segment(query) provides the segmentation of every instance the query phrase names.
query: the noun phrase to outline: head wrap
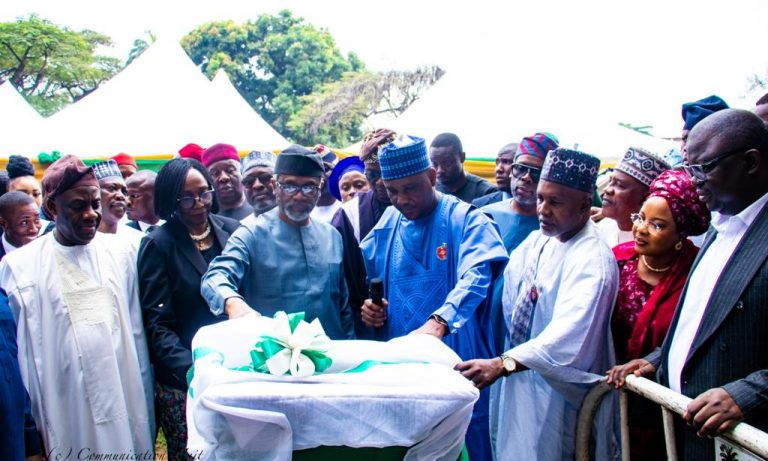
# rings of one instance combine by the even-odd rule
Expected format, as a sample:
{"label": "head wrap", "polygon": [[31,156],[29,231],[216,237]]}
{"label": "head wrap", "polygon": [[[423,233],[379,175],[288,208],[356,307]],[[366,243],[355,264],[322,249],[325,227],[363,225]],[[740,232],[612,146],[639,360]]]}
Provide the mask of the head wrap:
{"label": "head wrap", "polygon": [[201,155],[205,149],[198,145],[193,143],[189,143],[183,147],[178,151],[179,155],[183,158],[190,158],[201,162]]}
{"label": "head wrap", "polygon": [[592,155],[578,151],[559,147],[548,154],[542,168],[541,179],[555,183],[592,194],[595,188],[596,179],[599,171],[600,160]]}
{"label": "head wrap", "polygon": [[695,187],[687,174],[677,170],[668,170],[663,173],[650,185],[649,198],[656,196],[664,198],[667,202],[673,216],[678,232],[685,236],[698,235],[705,233],[709,226],[711,214],[705,203],[701,201]]}
{"label": "head wrap", "polygon": [[120,153],[110,158],[113,160],[119,165],[128,165],[132,166],[138,170],[137,164],[134,158],[130,155],[126,153]]}
{"label": "head wrap", "polygon": [[402,135],[394,141],[380,149],[379,160],[382,172],[382,176],[385,181],[393,180],[418,174],[430,168],[430,164],[425,141],[423,138]]}
{"label": "head wrap", "polygon": [[520,155],[530,155],[544,160],[546,157],[548,152],[557,148],[559,144],[559,140],[552,134],[543,132],[539,132],[531,136],[524,137],[519,144],[514,157],[515,161]]}
{"label": "head wrap", "polygon": [[42,186],[44,195],[49,198],[54,198],[64,192],[75,187],[86,186],[99,186],[98,182],[92,168],[87,166],[77,157],[73,155],[66,155],[50,165],[46,170],[42,180]]}
{"label": "head wrap", "polygon": [[682,104],[682,117],[685,123],[683,128],[686,130],[690,130],[702,120],[711,114],[718,111],[729,108],[728,104],[721,98],[715,95],[714,95],[692,102]]}
{"label": "head wrap", "polygon": [[340,201],[342,200],[340,190],[339,183],[345,174],[352,171],[357,171],[364,174],[364,163],[356,156],[350,156],[339,161],[335,166],[329,177],[329,190],[336,199]]}
{"label": "head wrap", "polygon": [[122,179],[122,175],[117,164],[114,160],[110,159],[105,161],[95,163],[92,165],[93,171],[97,179],[100,180],[110,177],[117,177]]}
{"label": "head wrap", "polygon": [[615,168],[615,170],[620,171],[630,176],[644,185],[648,186],[663,172],[671,168],[669,165],[654,154],[641,148],[635,147],[630,147],[625,154],[623,158]]}
{"label": "head wrap", "polygon": [[316,177],[322,177],[324,173],[324,167],[320,155],[314,151],[299,145],[294,144],[283,150],[277,157],[275,165],[274,172],[277,175],[283,174],[288,175]]}
{"label": "head wrap", "polygon": [[226,160],[233,160],[239,163],[240,159],[238,152],[234,146],[227,144],[219,143],[207,148],[201,155],[201,161],[206,168],[219,161]]}
{"label": "head wrap", "polygon": [[26,157],[18,155],[11,155],[8,160],[7,169],[9,179],[14,179],[18,177],[29,176],[34,176],[35,172],[34,164]]}
{"label": "head wrap", "polygon": [[359,153],[360,159],[366,164],[378,164],[379,160],[379,152],[381,147],[394,141],[397,136],[395,132],[389,129],[381,128],[374,131],[367,133],[363,138]]}
{"label": "head wrap", "polygon": [[276,159],[274,153],[267,151],[251,151],[246,157],[242,159],[242,164],[241,171],[244,176],[251,168],[259,167],[266,167],[274,169]]}

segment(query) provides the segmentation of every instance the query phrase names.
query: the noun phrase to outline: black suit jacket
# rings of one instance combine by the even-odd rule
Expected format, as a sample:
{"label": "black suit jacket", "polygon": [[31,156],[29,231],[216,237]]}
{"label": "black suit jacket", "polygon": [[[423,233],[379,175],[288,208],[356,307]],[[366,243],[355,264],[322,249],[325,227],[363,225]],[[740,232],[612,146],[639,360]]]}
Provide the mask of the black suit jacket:
{"label": "black suit jacket", "polygon": [[499,190],[487,195],[482,196],[472,201],[472,205],[478,208],[490,204],[498,202],[504,200],[504,192]]}
{"label": "black suit jacket", "polygon": [[[768,430],[768,206],[763,206],[724,268],[713,291],[683,368],[681,376],[682,392],[692,398],[712,388],[722,387],[731,395],[746,416],[746,422],[764,431]],[[682,458],[687,460],[714,459],[714,445],[711,440],[699,438],[692,429],[679,425],[677,439]],[[657,367],[657,379],[664,385],[669,386],[668,360],[672,339],[680,317],[680,311],[687,291],[698,289],[686,285],[663,346],[646,358]],[[710,232],[691,270],[702,270],[698,264],[717,234]]]}
{"label": "black suit jacket", "polygon": [[[199,328],[223,320],[213,315],[200,293],[200,281],[209,266],[190,238],[185,226],[176,219],[171,219],[142,239],[138,258],[139,294],[147,338],[157,381],[164,385],[183,390],[187,389],[186,372],[192,364],[191,341]],[[231,219],[210,214],[209,219],[218,242],[224,248],[229,237],[239,226],[239,222]]]}

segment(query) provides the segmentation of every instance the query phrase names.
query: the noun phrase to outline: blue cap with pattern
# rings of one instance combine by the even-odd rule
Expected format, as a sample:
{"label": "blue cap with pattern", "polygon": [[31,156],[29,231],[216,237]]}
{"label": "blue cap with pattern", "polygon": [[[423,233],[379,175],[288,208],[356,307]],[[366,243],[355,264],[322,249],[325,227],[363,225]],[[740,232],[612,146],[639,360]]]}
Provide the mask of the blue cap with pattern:
{"label": "blue cap with pattern", "polygon": [[114,160],[110,159],[105,161],[99,162],[92,165],[93,170],[95,175],[98,180],[104,179],[108,177],[114,177],[123,178],[121,173],[117,164]]}
{"label": "blue cap with pattern", "polygon": [[379,153],[379,160],[382,172],[382,176],[385,181],[398,179],[418,174],[430,168],[430,164],[427,150],[425,140],[414,136],[402,135],[382,148]]}
{"label": "blue cap with pattern", "polygon": [[542,168],[541,179],[559,184],[589,193],[593,193],[596,186],[596,180],[599,170],[600,164],[600,160],[592,155],[579,151],[563,148],[558,148],[548,153]]}

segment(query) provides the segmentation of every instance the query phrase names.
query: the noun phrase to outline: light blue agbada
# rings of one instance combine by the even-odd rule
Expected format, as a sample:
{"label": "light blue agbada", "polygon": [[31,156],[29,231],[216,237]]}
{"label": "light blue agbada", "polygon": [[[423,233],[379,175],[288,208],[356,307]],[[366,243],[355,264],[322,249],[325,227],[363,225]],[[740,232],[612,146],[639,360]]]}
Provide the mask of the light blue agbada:
{"label": "light blue agbada", "polygon": [[491,204],[482,207],[481,210],[492,217],[498,226],[505,247],[508,253],[510,253],[521,244],[532,231],[539,229],[538,215],[527,216],[514,212],[511,208],[511,204],[512,198]]}
{"label": "light blue agbada", "polygon": [[343,253],[341,238],[337,231],[327,223],[311,220],[307,226],[296,227],[283,222],[279,217],[279,210],[275,208],[261,215],[251,224],[243,225],[233,233],[221,254],[212,261],[201,282],[201,293],[215,315],[223,314],[225,300],[231,297],[241,297],[250,306],[263,315],[271,316],[280,309],[289,313],[304,311],[308,322],[319,318],[326,333],[332,339],[354,339],[351,309],[348,303],[348,293],[342,267]]}
{"label": "light blue agbada", "polygon": [[[407,334],[423,325],[433,313],[448,321],[450,332],[443,340],[464,360],[494,356],[492,319],[496,317],[490,311],[490,295],[493,281],[507,262],[508,256],[495,226],[483,213],[454,197],[438,193],[438,207],[428,216],[411,222],[392,206],[387,210],[374,228],[360,244],[369,278],[379,277],[383,280],[385,296],[389,302],[387,323],[383,328],[387,339]],[[487,392],[482,392],[480,401],[476,404],[467,439],[471,458],[484,459],[491,457],[483,442],[488,436]]]}

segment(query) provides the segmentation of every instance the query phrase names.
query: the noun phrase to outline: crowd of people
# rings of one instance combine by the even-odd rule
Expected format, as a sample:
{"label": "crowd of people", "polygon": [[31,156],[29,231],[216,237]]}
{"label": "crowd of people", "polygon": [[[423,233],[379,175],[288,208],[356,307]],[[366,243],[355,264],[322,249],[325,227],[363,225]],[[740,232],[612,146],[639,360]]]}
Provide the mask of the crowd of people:
{"label": "crowd of people", "polygon": [[[242,158],[231,144],[187,145],[157,172],[141,170],[127,153],[87,167],[77,156],[63,156],[48,167],[40,184],[25,157],[12,156],[0,185],[0,369],[5,379],[0,396],[0,459],[143,459],[152,456],[159,427],[165,436],[169,460],[192,459],[186,452],[188,372],[193,363],[192,340],[199,328],[228,319],[302,311],[308,321],[319,319],[330,339],[386,340],[413,333],[437,336],[462,359],[454,368],[481,391],[465,438],[470,460],[574,460],[576,421],[586,393],[601,380],[622,388],[629,374],[646,377],[694,399],[675,428],[680,457],[687,460],[713,459],[716,449],[711,439],[743,421],[768,430],[768,355],[768,308],[768,94],[753,111],[732,109],[716,95],[683,105],[682,149],[661,155],[630,146],[615,167],[601,172],[599,158],[560,145],[556,134],[541,131],[501,147],[496,159],[495,185],[464,170],[465,153],[458,135],[446,132],[430,140],[381,128],[365,135],[358,155],[342,158],[325,146],[290,146],[278,153],[254,151]],[[629,406],[631,460],[665,459],[660,407],[633,396]],[[618,459],[615,399],[607,398],[598,413],[592,445],[595,459]]]}

